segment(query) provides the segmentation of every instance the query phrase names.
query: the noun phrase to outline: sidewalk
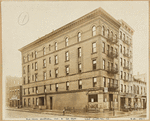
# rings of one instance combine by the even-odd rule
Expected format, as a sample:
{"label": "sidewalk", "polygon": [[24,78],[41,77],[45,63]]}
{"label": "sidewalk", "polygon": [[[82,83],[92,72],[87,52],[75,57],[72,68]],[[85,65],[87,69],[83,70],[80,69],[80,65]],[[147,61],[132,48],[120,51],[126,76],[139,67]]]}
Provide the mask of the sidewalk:
{"label": "sidewalk", "polygon": [[[101,112],[94,113],[84,112],[77,113],[77,112],[72,113],[67,111],[65,114],[65,116],[77,117],[86,118],[116,118],[133,115],[137,115],[139,114],[146,113],[146,110],[142,110],[140,111],[131,111],[127,112],[119,111],[115,111],[115,116],[113,115],[113,111]],[[63,116],[63,114],[61,110],[51,110],[47,109],[43,110],[28,108],[19,108],[21,109],[15,108],[7,108],[7,110],[18,111],[26,112],[35,113],[47,114],[52,115],[56,115]]]}

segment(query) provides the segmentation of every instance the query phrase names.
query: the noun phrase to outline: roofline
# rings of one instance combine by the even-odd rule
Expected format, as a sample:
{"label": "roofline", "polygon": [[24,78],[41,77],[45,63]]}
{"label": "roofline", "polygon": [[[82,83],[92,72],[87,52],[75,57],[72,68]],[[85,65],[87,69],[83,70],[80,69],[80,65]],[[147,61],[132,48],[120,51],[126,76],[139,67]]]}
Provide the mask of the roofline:
{"label": "roofline", "polygon": [[76,24],[82,20],[86,19],[87,17],[93,14],[99,13],[98,14],[97,16],[100,16],[101,14],[105,15],[111,19],[119,26],[121,26],[120,22],[118,21],[113,17],[109,14],[103,9],[100,7],[94,10],[89,13],[88,13],[81,17],[63,26],[59,28],[54,31],[50,32],[52,33],[45,34],[47,35],[40,37],[42,38],[39,38],[36,40],[30,43],[19,49],[20,53],[21,52],[25,49],[34,44],[35,44],[40,41],[46,38],[51,36],[56,33],[59,32],[64,29],[72,25]]}

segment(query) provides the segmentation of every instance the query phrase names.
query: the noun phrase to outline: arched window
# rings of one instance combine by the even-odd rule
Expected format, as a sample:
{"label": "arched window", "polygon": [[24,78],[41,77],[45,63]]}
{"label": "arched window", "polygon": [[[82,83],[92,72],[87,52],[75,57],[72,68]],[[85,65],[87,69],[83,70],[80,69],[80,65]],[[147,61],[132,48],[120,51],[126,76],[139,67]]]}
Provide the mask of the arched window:
{"label": "arched window", "polygon": [[65,40],[65,45],[68,46],[68,39],[69,41],[68,36]]}
{"label": "arched window", "polygon": [[43,51],[43,55],[47,54],[46,53],[46,50],[44,46]]}
{"label": "arched window", "polygon": [[37,58],[37,51],[35,51],[35,58]]}
{"label": "arched window", "polygon": [[109,39],[109,29],[107,29],[107,36]]}
{"label": "arched window", "polygon": [[96,34],[96,27],[94,25],[92,28],[92,36],[95,36]]}
{"label": "arched window", "polygon": [[111,30],[111,36],[113,39],[113,32]]}
{"label": "arched window", "polygon": [[78,36],[78,42],[82,41],[81,40],[81,33],[79,31]]}
{"label": "arched window", "polygon": [[59,49],[57,47],[57,41],[55,44],[55,50]]}
{"label": "arched window", "polygon": [[27,58],[27,60],[30,61],[30,58],[28,53]]}
{"label": "arched window", "polygon": [[103,25],[102,30],[102,35],[105,36],[105,27]]}

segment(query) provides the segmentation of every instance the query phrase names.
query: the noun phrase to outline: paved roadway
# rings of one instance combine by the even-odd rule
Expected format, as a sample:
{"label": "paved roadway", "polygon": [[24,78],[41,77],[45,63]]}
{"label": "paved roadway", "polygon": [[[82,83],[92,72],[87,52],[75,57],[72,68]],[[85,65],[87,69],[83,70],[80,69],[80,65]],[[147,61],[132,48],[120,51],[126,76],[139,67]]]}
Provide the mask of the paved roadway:
{"label": "paved roadway", "polygon": [[[30,120],[28,119],[31,118],[39,118],[37,119],[44,118],[56,118],[55,120],[57,120],[57,118],[62,118],[64,119],[69,118],[78,118],[76,117],[62,116],[54,115],[44,114],[38,113],[24,112],[18,111],[6,110],[5,114],[5,118],[26,118],[26,120]],[[31,120],[33,119],[30,119]]]}
{"label": "paved roadway", "polygon": [[[39,121],[40,118],[47,118],[44,120],[51,120],[49,119],[58,120],[62,118],[64,119],[62,120],[66,120],[68,117],[70,121],[71,119],[71,118],[75,120],[76,118],[76,120],[79,119],[80,116],[78,115],[77,117],[73,116],[75,117],[67,116],[57,115],[49,114],[33,113],[29,112],[15,111],[10,110],[6,110],[5,117],[6,118],[12,119],[13,118],[23,118],[27,120],[37,120],[36,118],[38,118]],[[146,112],[144,112],[140,114],[133,114],[126,116],[122,116],[124,115],[117,117],[119,116],[113,117],[116,118],[134,118],[132,117],[137,118],[146,118]],[[95,114],[94,113],[92,117],[96,117],[98,118],[102,117],[101,118],[104,117],[108,118],[111,117],[110,114],[108,116],[104,116],[105,113],[104,112],[103,116],[101,115]],[[86,117],[84,118],[86,118],[90,117],[86,115],[80,118]],[[35,119],[33,119],[34,117]]]}

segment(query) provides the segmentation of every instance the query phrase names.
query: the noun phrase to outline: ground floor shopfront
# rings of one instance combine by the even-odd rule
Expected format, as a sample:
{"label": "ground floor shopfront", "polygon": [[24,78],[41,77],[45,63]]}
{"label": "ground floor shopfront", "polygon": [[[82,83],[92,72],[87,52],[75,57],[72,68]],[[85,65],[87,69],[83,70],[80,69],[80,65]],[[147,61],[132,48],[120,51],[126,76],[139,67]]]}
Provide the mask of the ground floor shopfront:
{"label": "ground floor shopfront", "polygon": [[20,107],[21,105],[21,101],[19,100],[10,100],[10,102],[9,106],[12,107]]}
{"label": "ground floor shopfront", "polygon": [[93,109],[97,109],[102,111],[105,110],[112,110],[115,108],[117,111],[119,108],[119,99],[118,92],[104,92],[104,90],[91,90],[89,91],[86,90],[82,91],[73,91],[62,93],[44,94],[39,94],[27,96],[24,96],[22,99],[24,108],[25,107],[31,107],[44,109],[57,110],[63,110],[64,108],[67,109],[67,108],[79,110]]}
{"label": "ground floor shopfront", "polygon": [[120,110],[127,109],[127,108],[130,109],[146,109],[146,101],[147,103],[146,98],[147,97],[143,97],[138,95],[139,96],[131,94],[125,94],[127,95],[123,94],[125,95],[121,94],[120,95]]}

